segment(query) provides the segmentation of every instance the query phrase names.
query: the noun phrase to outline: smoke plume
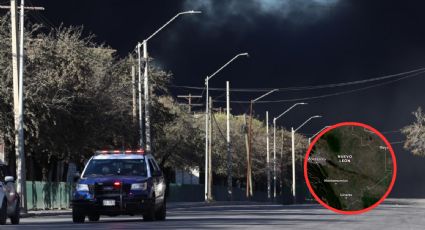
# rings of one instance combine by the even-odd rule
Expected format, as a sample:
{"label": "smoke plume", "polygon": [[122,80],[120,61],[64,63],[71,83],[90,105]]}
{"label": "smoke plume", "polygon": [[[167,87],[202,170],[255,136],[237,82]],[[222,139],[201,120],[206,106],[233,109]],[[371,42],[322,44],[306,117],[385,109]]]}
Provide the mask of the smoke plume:
{"label": "smoke plume", "polygon": [[[295,23],[310,23],[316,21],[326,15],[331,10],[338,5],[340,0],[185,0],[183,6],[184,10],[203,10],[203,16],[206,16],[208,20],[202,19],[205,26],[205,22],[210,26],[219,26],[236,21],[240,22],[242,20],[246,23],[255,23],[255,20],[259,17],[266,17],[279,22],[285,21]],[[200,20],[199,17],[195,17],[195,20]]]}

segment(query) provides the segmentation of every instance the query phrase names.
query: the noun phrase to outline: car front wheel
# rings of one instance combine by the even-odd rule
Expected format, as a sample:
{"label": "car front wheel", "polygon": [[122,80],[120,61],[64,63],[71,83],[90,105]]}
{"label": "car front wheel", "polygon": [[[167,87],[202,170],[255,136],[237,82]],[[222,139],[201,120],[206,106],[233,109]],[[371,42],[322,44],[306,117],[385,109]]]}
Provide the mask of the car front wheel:
{"label": "car front wheel", "polygon": [[96,222],[94,221],[99,221],[100,217],[100,215],[98,214],[92,214],[88,215],[88,217],[89,221]]}
{"label": "car front wheel", "polygon": [[161,221],[166,219],[166,203],[164,199],[163,203],[160,208],[156,211],[155,215],[155,219]]}
{"label": "car front wheel", "polygon": [[84,223],[85,219],[85,215],[83,214],[79,208],[73,207],[72,212],[72,218],[74,223]]}
{"label": "car front wheel", "polygon": [[6,224],[7,216],[7,201],[4,199],[2,203],[2,205],[0,209],[0,225],[2,225]]}
{"label": "car front wheel", "polygon": [[11,223],[14,225],[18,225],[20,221],[20,202],[19,199],[16,203],[15,211],[14,212],[12,216],[10,216]]}
{"label": "car front wheel", "polygon": [[144,221],[154,221],[155,219],[155,205],[154,201],[152,201],[148,204],[143,213],[143,217]]}

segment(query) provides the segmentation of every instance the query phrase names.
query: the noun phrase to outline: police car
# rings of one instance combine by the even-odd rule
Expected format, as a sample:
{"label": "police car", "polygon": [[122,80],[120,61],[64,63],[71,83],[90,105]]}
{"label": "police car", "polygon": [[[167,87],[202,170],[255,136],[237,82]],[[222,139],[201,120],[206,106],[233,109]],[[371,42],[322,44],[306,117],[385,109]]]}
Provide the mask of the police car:
{"label": "police car", "polygon": [[7,218],[10,218],[12,224],[19,224],[20,218],[20,198],[16,191],[14,180],[14,178],[10,173],[8,169],[7,165],[0,161],[0,225],[6,224]]}
{"label": "police car", "polygon": [[83,223],[87,215],[89,221],[98,221],[101,215],[115,216],[120,214],[129,215],[133,215],[142,214],[144,221],[163,220],[166,218],[165,186],[163,175],[157,163],[151,154],[145,154],[143,150],[134,150],[121,151],[118,150],[114,151],[97,151],[95,155],[89,160],[77,182],[75,190],[72,199],[72,217],[74,223]]}

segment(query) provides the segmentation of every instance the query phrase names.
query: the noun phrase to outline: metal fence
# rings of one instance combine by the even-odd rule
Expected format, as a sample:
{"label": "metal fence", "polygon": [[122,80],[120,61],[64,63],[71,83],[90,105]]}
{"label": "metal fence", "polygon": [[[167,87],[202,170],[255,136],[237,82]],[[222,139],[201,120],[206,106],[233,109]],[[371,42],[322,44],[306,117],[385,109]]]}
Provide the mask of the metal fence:
{"label": "metal fence", "polygon": [[70,207],[70,197],[72,188],[70,183],[62,182],[49,182],[31,181],[27,181],[26,184],[27,204],[27,208],[30,210],[60,209],[66,209]]}
{"label": "metal fence", "polygon": [[[202,184],[197,185],[185,184],[171,184],[168,186],[167,201],[174,202],[199,202],[204,201],[204,185]],[[233,187],[232,192],[232,201],[248,201],[265,202],[270,201],[267,197],[267,191],[254,191],[253,195],[250,199],[246,197],[246,190],[242,188]],[[229,201],[228,195],[227,186],[212,186],[212,196],[215,201]],[[300,183],[297,187],[297,202],[302,203],[308,202],[311,198],[308,191],[307,187],[303,184]],[[293,203],[292,194],[289,188],[284,189],[282,194],[278,194],[275,200],[275,202],[286,204]]]}
{"label": "metal fence", "polygon": [[[27,181],[27,209],[32,210],[61,209],[66,209],[70,207],[70,199],[72,191],[72,184],[64,182],[51,182]],[[169,184],[167,191],[167,201],[172,202],[199,202],[204,201],[204,184],[192,185]],[[223,186],[213,186],[213,198],[217,201],[228,201],[227,192],[227,187]],[[245,191],[244,189],[233,187],[233,201],[246,201]],[[263,191],[255,191],[253,197],[248,200],[262,202],[263,201],[267,201],[267,194]],[[282,201],[282,203],[291,203],[291,198],[290,191],[284,191],[283,196],[277,197],[276,201]],[[306,189],[301,186],[298,191],[300,195],[298,198],[301,202],[305,201],[307,191],[302,191]]]}

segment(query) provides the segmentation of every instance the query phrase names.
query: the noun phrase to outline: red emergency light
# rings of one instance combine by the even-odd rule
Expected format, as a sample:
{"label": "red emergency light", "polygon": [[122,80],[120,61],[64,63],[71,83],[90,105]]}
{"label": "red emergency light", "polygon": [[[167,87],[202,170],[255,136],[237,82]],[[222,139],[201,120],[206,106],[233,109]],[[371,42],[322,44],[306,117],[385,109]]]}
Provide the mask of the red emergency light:
{"label": "red emergency light", "polygon": [[113,184],[113,186],[117,188],[121,187],[121,182],[119,181],[115,181]]}
{"label": "red emergency light", "polygon": [[104,150],[96,151],[96,155],[101,154],[143,154],[145,153],[144,149],[139,149],[135,150]]}

